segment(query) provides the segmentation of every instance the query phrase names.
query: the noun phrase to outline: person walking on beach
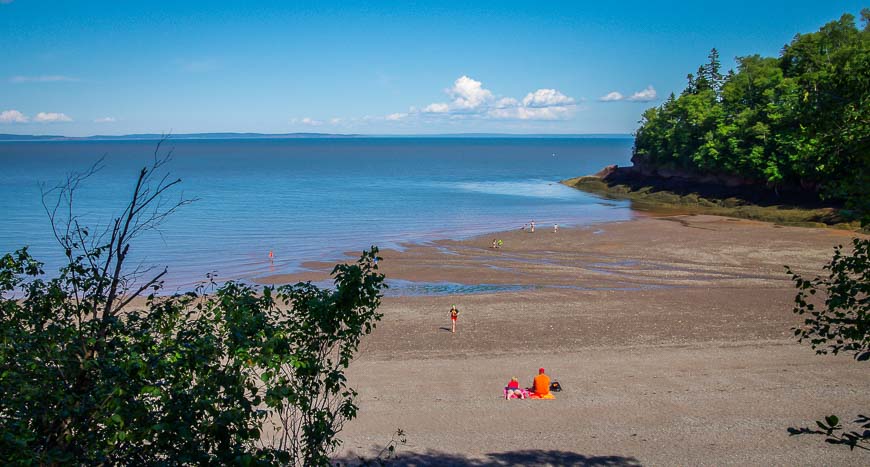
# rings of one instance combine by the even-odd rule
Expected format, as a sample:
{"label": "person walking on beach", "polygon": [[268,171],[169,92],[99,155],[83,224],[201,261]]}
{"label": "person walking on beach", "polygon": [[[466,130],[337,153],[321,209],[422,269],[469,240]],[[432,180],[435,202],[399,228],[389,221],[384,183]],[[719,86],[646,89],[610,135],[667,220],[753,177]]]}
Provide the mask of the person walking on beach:
{"label": "person walking on beach", "polygon": [[457,305],[452,305],[452,307],[450,311],[450,316],[452,327],[450,332],[455,333],[456,328],[456,324],[459,312],[459,311],[456,306]]}
{"label": "person walking on beach", "polygon": [[530,224],[530,232],[533,233],[535,232],[535,223],[533,219]]}
{"label": "person walking on beach", "polygon": [[553,232],[556,233],[558,232],[558,224],[556,224],[558,223],[554,224],[554,228]]}

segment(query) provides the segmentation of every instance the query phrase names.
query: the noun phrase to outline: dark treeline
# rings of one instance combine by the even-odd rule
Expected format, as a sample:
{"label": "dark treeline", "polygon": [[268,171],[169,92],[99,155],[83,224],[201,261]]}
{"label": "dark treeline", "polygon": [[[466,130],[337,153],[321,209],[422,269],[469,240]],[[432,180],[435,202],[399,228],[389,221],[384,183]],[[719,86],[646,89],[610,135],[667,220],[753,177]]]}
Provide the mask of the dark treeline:
{"label": "dark treeline", "polygon": [[859,29],[853,16],[848,14],[823,26],[818,32],[796,35],[777,58],[754,55],[737,58],[737,71],[722,73],[717,49],[711,51],[708,63],[700,67],[696,74],[688,74],[688,86],[679,96],[671,95],[660,107],[648,109],[643,115],[636,139],[633,161],[640,168],[676,170],[698,175],[713,174],[738,177],[746,183],[764,184],[775,189],[797,189],[817,192],[824,199],[843,201],[865,219],[870,211],[870,8],[861,11],[863,29]]}

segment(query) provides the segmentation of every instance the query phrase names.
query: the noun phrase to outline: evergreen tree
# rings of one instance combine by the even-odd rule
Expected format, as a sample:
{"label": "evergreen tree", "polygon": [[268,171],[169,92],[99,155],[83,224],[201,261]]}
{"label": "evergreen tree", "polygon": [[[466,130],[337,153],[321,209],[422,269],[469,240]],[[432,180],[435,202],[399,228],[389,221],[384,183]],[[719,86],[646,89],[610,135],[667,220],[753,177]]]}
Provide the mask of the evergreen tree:
{"label": "evergreen tree", "polygon": [[719,58],[719,54],[717,49],[713,48],[708,56],[709,61],[705,68],[705,72],[706,76],[717,96],[719,95],[724,81],[723,76],[720,72],[721,64]]}

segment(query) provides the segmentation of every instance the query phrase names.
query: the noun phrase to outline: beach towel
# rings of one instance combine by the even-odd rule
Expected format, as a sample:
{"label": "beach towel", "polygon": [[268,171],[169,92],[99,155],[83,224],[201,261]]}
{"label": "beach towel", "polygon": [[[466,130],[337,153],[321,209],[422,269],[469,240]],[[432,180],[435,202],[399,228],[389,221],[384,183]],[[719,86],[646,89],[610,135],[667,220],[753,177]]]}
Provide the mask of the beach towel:
{"label": "beach towel", "polygon": [[508,396],[508,389],[504,387],[503,394],[505,399],[526,399],[530,397],[530,392],[526,389],[521,389],[522,393],[522,396],[518,396],[514,393],[512,392],[510,396]]}
{"label": "beach towel", "polygon": [[555,399],[555,396],[552,394],[541,395],[534,393],[532,393],[529,398],[532,399],[545,399],[549,400],[551,399]]}

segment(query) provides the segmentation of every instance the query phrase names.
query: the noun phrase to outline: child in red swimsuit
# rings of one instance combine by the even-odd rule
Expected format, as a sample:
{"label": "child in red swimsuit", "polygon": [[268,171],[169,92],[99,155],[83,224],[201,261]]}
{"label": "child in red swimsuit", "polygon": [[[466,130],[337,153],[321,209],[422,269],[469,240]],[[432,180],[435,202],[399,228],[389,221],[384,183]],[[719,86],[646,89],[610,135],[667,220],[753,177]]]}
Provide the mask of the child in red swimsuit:
{"label": "child in red swimsuit", "polygon": [[456,322],[458,317],[459,311],[456,307],[457,306],[453,305],[450,311],[450,315],[452,326],[451,332],[455,334],[456,326]]}
{"label": "child in red swimsuit", "polygon": [[523,393],[519,386],[518,378],[513,376],[505,389],[506,389],[505,397],[509,399],[513,396],[517,398],[524,398]]}

